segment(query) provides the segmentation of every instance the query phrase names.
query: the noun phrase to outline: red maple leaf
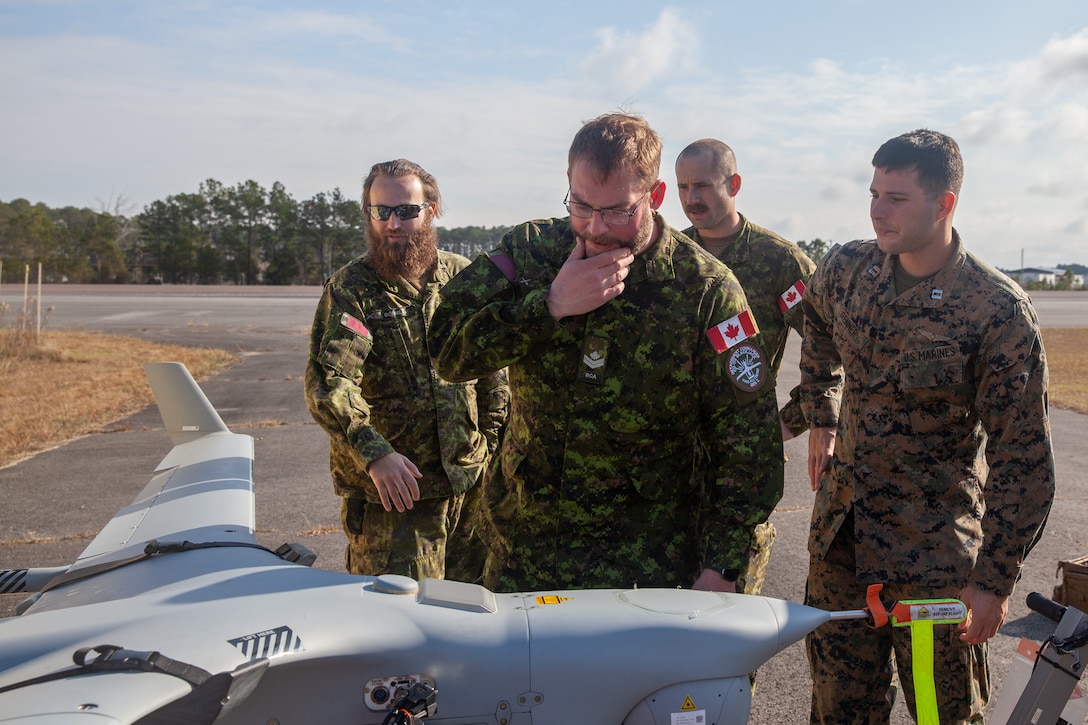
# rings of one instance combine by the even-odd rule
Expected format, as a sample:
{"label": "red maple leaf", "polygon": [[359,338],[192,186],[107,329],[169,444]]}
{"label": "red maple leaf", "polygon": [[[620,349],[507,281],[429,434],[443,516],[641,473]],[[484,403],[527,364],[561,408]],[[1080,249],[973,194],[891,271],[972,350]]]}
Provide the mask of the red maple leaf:
{"label": "red maple leaf", "polygon": [[787,295],[786,297],[786,301],[789,302],[793,302],[796,298],[797,296],[795,291],[791,290]]}
{"label": "red maple leaf", "polygon": [[740,331],[740,329],[736,324],[731,324],[726,327],[725,334],[726,336],[731,339],[736,337]]}

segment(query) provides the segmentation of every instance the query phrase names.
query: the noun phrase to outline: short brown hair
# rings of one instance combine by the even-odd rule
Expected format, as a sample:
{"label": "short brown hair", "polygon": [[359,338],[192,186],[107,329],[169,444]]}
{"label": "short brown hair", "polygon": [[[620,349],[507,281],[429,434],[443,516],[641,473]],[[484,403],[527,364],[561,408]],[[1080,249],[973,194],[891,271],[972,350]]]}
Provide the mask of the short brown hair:
{"label": "short brown hair", "polygon": [[878,149],[872,160],[873,167],[886,171],[903,171],[916,170],[918,182],[929,198],[933,199],[946,191],[950,191],[958,197],[963,180],[963,161],[957,142],[947,135],[927,129],[919,129],[901,135],[887,141]]}
{"label": "short brown hair", "polygon": [[720,140],[709,138],[705,138],[693,142],[683,149],[679,155],[678,160],[687,157],[707,155],[710,159],[713,165],[726,179],[737,173],[737,164],[734,152],[729,146]]}
{"label": "short brown hair", "polygon": [[639,116],[621,113],[603,114],[585,123],[575,136],[568,153],[568,174],[577,161],[584,159],[590,162],[600,174],[601,181],[607,180],[617,169],[628,168],[635,170],[644,188],[648,190],[659,179],[662,142],[658,134]]}

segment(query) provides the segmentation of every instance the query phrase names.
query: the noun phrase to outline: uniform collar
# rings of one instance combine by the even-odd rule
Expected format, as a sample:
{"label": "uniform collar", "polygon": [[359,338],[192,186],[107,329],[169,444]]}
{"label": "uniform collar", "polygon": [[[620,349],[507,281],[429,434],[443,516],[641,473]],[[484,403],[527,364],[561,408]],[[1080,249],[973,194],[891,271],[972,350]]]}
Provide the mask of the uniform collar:
{"label": "uniform collar", "polygon": [[953,228],[953,253],[949,260],[937,273],[916,285],[902,295],[896,296],[894,274],[897,255],[884,255],[884,261],[876,280],[877,294],[882,305],[895,303],[896,305],[929,308],[942,306],[955,288],[967,256],[958,232]]}
{"label": "uniform collar", "polygon": [[[739,214],[741,221],[741,227],[733,241],[723,249],[718,258],[727,264],[739,263],[743,264],[750,261],[751,237],[752,231],[751,224],[743,214]],[[705,240],[697,229],[693,226],[682,232],[701,246],[705,248]]]}
{"label": "uniform collar", "polygon": [[631,267],[630,281],[644,280],[655,282],[665,281],[674,278],[673,256],[677,246],[678,242],[675,230],[668,226],[663,217],[656,210],[653,217],[654,223],[657,228],[657,241],[637,256]]}

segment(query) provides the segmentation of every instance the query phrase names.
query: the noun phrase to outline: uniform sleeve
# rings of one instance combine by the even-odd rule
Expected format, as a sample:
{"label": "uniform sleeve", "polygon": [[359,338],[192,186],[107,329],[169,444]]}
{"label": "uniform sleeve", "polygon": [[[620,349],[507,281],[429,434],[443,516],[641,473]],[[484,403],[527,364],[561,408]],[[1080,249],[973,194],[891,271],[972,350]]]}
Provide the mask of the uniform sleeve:
{"label": "uniform sleeve", "polygon": [[[782,496],[784,475],[784,463],[773,377],[769,376],[764,386],[756,395],[739,393],[726,370],[728,352],[720,354],[708,342],[700,349],[698,365],[706,425],[700,436],[707,454],[706,525],[702,543],[704,568],[746,568],[750,544],[755,526],[766,521]],[[730,318],[747,308],[747,302],[736,280],[719,291],[719,299],[708,326]]]}
{"label": "uniform sleeve", "polygon": [[1037,319],[1029,302],[1022,301],[1012,307],[1010,318],[990,325],[978,363],[979,382],[975,405],[987,435],[986,458],[989,469],[985,487],[986,508],[982,523],[984,541],[969,583],[985,591],[1004,596],[1011,595],[1025,557],[1042,533],[1054,496],[1055,474],[1047,400],[1048,371]]}
{"label": "uniform sleeve", "polygon": [[[791,250],[793,258],[791,268],[795,273],[789,276],[794,278],[791,282],[799,279],[805,286],[806,292],[802,294],[802,301],[807,292],[816,266],[810,258],[800,249]],[[800,335],[804,336],[804,312],[803,305],[799,304],[789,309],[783,316],[786,324]]]}
{"label": "uniform sleeve", "polygon": [[363,312],[344,295],[340,294],[331,283],[327,283],[317,308],[311,334],[309,360],[305,377],[305,395],[308,409],[315,420],[332,438],[346,443],[356,458],[356,462],[363,470],[372,461],[394,451],[393,447],[371,424],[370,407],[362,394],[359,383],[362,371],[374,342],[362,322]]}
{"label": "uniform sleeve", "polygon": [[432,339],[444,341],[436,353],[432,353],[434,365],[440,376],[449,381],[460,382],[487,375],[521,359],[531,346],[549,339],[558,329],[545,303],[551,281],[526,278],[518,268],[515,239],[527,242],[530,225],[523,225],[506,235],[498,247],[489,254],[480,256],[451,280],[442,290],[442,299],[432,319]]}
{"label": "uniform sleeve", "polygon": [[[800,384],[790,391],[790,399],[780,412],[780,418],[795,437],[801,435],[808,427],[800,401]],[[793,260],[796,266],[796,277],[804,283],[807,292],[815,266],[811,259],[801,250],[797,249],[793,254]],[[797,304],[788,310],[783,316],[785,323],[803,338],[805,313],[803,304]]]}
{"label": "uniform sleeve", "polygon": [[800,367],[801,375],[799,398],[809,428],[826,427],[833,428],[837,425],[841,400],[840,396],[843,373],[840,357],[834,342],[833,329],[836,302],[833,286],[834,269],[838,267],[837,246],[823,258],[812,275],[801,305],[804,312]]}

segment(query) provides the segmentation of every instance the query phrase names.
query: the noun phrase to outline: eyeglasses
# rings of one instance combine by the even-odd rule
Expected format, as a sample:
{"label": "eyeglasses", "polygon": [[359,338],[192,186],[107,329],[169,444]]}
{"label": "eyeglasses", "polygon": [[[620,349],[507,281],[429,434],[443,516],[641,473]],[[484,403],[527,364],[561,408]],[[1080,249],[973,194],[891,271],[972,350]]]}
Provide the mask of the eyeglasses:
{"label": "eyeglasses", "polygon": [[599,213],[603,221],[610,226],[626,225],[636,213],[643,200],[649,195],[649,190],[641,197],[631,210],[613,209],[599,209],[583,203],[570,200],[570,191],[568,190],[563,202],[567,210],[572,216],[583,219],[592,219],[594,212]]}
{"label": "eyeglasses", "polygon": [[382,205],[368,205],[364,207],[364,211],[372,220],[379,221],[387,221],[391,214],[395,214],[401,221],[417,218],[422,210],[431,206],[430,202],[422,204],[403,204],[393,207]]}

